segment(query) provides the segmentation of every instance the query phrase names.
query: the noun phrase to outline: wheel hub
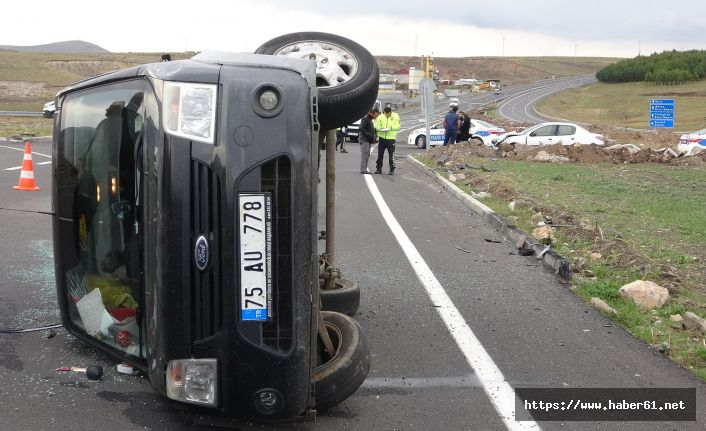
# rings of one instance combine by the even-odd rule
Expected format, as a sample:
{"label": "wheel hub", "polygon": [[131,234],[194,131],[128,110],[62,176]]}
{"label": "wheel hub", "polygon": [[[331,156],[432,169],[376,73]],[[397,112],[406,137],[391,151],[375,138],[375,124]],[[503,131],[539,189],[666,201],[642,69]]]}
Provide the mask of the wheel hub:
{"label": "wheel hub", "polygon": [[328,42],[318,41],[302,41],[283,46],[273,54],[294,58],[306,59],[316,61],[317,65],[317,87],[334,87],[342,84],[348,81],[358,72],[359,66],[357,61],[353,55],[347,50],[339,45]]}

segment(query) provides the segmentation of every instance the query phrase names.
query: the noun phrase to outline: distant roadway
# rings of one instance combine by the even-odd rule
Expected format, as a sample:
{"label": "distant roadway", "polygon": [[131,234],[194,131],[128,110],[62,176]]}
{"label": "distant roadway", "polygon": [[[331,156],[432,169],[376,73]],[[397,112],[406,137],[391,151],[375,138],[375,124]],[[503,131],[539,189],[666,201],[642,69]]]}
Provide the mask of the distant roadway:
{"label": "distant roadway", "polygon": [[[497,114],[513,122],[534,124],[553,120],[538,113],[533,109],[537,102],[554,93],[569,89],[595,83],[596,79],[591,75],[582,75],[563,78],[549,79],[519,86],[503,87],[503,91],[499,95],[491,92],[476,92],[460,95],[459,100],[459,109],[465,111],[482,110],[492,104],[497,104]],[[412,108],[404,109],[399,111],[402,125],[397,143],[406,143],[406,138],[409,132],[423,126],[423,117],[419,105]],[[431,119],[431,123],[435,124],[443,119],[443,115],[449,110],[448,100],[435,100],[434,114]]]}

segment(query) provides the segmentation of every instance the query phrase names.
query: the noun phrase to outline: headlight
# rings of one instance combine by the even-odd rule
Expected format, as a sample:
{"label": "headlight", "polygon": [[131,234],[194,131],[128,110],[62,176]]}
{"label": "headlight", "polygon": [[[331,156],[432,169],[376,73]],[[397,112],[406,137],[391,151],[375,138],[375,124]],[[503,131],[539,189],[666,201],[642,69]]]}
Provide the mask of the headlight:
{"label": "headlight", "polygon": [[207,143],[214,143],[215,120],[217,93],[217,85],[170,82],[166,82],[165,87],[163,105],[164,128],[168,133]]}
{"label": "headlight", "polygon": [[213,406],[217,406],[218,375],[216,359],[189,359],[185,360],[173,360],[168,363],[166,376],[167,382],[167,396],[172,399],[193,404]]}

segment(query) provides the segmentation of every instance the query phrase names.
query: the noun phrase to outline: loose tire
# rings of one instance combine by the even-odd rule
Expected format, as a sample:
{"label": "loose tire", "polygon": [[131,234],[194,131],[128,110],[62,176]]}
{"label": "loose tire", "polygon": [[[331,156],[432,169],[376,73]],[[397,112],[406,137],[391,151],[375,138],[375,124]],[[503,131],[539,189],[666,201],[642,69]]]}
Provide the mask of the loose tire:
{"label": "loose tire", "polygon": [[315,408],[320,411],[336,406],[349,397],[358,389],[367,376],[370,369],[370,360],[369,349],[360,327],[357,322],[350,317],[339,313],[322,311],[323,321],[335,347],[335,355],[329,359],[319,339],[317,363],[312,372],[314,387]]}
{"label": "loose tire", "polygon": [[318,101],[318,121],[323,129],[333,129],[350,124],[363,117],[373,105],[377,96],[379,76],[379,70],[375,59],[369,51],[357,43],[337,35],[318,32],[300,32],[280,36],[265,43],[256,50],[256,54],[278,55],[294,58],[317,60],[317,86],[319,90]]}
{"label": "loose tire", "polygon": [[358,284],[349,280],[341,278],[334,283],[334,288],[329,290],[324,289],[324,280],[319,279],[319,291],[321,303],[321,309],[327,311],[332,311],[341,313],[352,316],[357,312],[360,302],[360,290]]}
{"label": "loose tire", "polygon": [[418,148],[422,148],[422,149],[426,148],[426,136],[424,135],[418,135],[415,139],[415,144]]}

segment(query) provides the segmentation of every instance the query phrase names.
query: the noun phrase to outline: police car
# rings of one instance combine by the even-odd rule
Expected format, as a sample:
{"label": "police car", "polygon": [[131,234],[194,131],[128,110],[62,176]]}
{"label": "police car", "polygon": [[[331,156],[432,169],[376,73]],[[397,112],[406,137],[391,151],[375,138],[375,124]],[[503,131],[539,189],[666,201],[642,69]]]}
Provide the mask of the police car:
{"label": "police car", "polygon": [[[493,146],[493,139],[499,135],[505,133],[505,130],[501,127],[496,126],[485,121],[476,119],[471,119],[470,138],[475,141],[484,145],[489,146]],[[425,128],[419,128],[412,131],[408,137],[408,144],[416,146],[420,148],[426,148],[427,139]],[[437,146],[443,144],[445,133],[443,126],[443,122],[439,122],[430,127],[430,146]]]}
{"label": "police car", "polygon": [[680,154],[690,155],[695,147],[702,148],[706,149],[706,128],[698,131],[687,134],[683,134],[680,138],[679,143],[677,149]]}

